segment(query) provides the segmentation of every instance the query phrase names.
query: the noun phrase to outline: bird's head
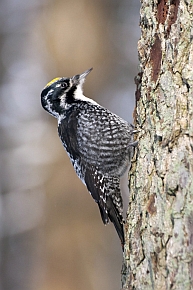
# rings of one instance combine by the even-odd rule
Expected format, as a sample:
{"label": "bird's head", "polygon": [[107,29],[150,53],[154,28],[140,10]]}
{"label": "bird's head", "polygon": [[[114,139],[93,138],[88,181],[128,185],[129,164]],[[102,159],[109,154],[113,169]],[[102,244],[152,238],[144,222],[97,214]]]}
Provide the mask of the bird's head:
{"label": "bird's head", "polygon": [[44,109],[50,113],[52,115],[57,118],[59,118],[60,114],[67,108],[72,104],[85,99],[82,89],[86,76],[91,72],[92,68],[88,70],[87,69],[84,73],[77,75],[76,75],[70,78],[60,77],[54,79],[47,84],[43,90],[41,94],[41,103]]}

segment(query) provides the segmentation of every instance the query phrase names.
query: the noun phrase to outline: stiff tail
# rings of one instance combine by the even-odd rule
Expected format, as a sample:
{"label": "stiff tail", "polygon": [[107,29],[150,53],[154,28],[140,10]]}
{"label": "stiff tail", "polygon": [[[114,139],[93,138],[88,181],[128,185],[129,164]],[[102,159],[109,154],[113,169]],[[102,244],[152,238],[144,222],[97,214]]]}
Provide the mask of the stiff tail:
{"label": "stiff tail", "polygon": [[122,210],[123,204],[120,189],[120,177],[109,177],[111,176],[106,177],[98,171],[93,167],[86,170],[85,177],[85,182],[89,191],[94,199],[97,203],[99,207],[100,213],[104,224],[108,224],[109,220],[113,223],[116,230],[121,241],[122,247],[123,248],[125,243],[124,232],[124,226],[123,228],[124,221],[122,215]]}
{"label": "stiff tail", "polygon": [[113,223],[119,237],[121,242],[122,248],[124,250],[125,239],[124,234],[124,226],[123,228],[124,221],[122,216],[118,211],[116,208],[115,204],[113,202],[111,197],[109,195],[107,198],[107,209],[109,218],[112,223]]}

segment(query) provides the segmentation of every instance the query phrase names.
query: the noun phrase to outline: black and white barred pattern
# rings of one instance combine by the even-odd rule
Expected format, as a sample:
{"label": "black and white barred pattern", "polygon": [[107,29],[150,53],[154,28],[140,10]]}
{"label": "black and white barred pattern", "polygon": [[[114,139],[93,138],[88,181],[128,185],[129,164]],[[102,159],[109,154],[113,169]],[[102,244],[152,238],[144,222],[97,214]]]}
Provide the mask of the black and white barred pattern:
{"label": "black and white barred pattern", "polygon": [[42,106],[51,114],[58,119],[58,134],[70,158],[76,172],[78,176],[83,182],[98,205],[104,225],[110,221],[114,224],[123,245],[124,243],[123,216],[122,218],[123,204],[120,188],[120,178],[129,167],[133,153],[133,146],[136,146],[133,142],[133,133],[135,132],[133,126],[92,100],[84,96],[82,92],[82,86],[85,76],[91,71],[87,71],[81,75],[77,75],[71,78],[58,78],[54,81],[49,83],[43,91],[41,96],[42,98]]}

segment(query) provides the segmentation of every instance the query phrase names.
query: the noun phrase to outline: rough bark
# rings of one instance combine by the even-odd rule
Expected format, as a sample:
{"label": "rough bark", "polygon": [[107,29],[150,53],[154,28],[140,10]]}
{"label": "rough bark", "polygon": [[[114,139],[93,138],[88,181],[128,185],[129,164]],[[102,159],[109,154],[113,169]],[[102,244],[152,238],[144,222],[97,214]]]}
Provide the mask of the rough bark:
{"label": "rough bark", "polygon": [[126,242],[123,265],[122,277],[123,289],[193,289],[193,0],[143,0],[141,8],[141,36],[138,46],[140,65],[140,72],[136,78],[137,89],[136,94],[135,125],[141,130],[137,137],[139,145],[134,158],[129,178],[130,182],[130,199],[126,227]]}

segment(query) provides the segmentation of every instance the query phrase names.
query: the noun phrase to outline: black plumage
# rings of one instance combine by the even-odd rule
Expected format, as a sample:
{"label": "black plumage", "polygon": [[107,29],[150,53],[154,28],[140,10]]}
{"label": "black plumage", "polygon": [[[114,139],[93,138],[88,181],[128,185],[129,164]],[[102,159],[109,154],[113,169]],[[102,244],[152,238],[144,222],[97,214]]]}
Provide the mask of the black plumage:
{"label": "black plumage", "polygon": [[123,205],[120,188],[120,177],[126,172],[129,167],[133,152],[133,148],[136,144],[133,140],[134,127],[119,117],[92,100],[84,96],[82,92],[82,86],[85,79],[91,69],[82,74],[69,78],[57,78],[50,82],[43,90],[41,96],[42,107],[58,119],[58,134],[70,158],[76,172],[79,177],[87,187],[93,198],[98,204],[102,219],[104,224],[108,224],[109,220],[113,223],[121,241],[124,246],[124,238],[123,219],[122,215],[123,209]]}

